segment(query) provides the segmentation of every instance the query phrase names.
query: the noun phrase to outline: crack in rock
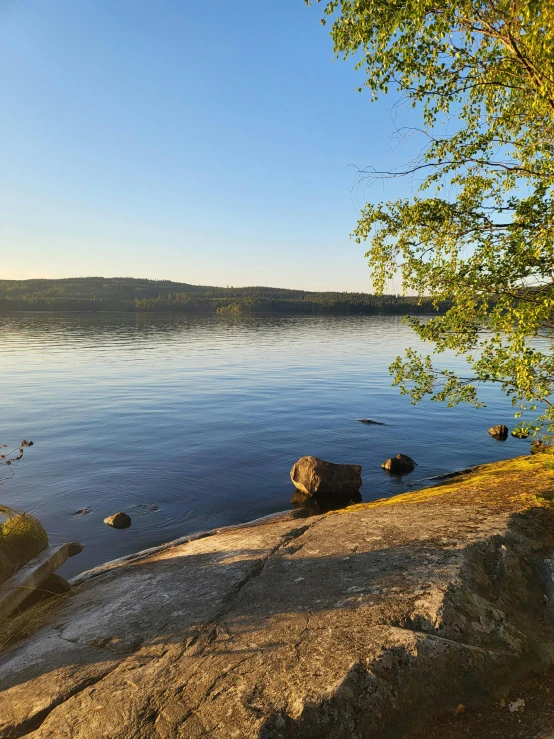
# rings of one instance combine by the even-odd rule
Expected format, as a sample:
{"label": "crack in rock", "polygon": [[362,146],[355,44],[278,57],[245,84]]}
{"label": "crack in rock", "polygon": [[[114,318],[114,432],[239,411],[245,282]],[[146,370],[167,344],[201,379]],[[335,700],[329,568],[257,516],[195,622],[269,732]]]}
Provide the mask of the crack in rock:
{"label": "crack in rock", "polygon": [[87,678],[73,687],[73,689],[66,694],[56,699],[48,706],[19,724],[13,727],[4,735],[5,739],[19,739],[37,730],[54,710],[88,688],[98,683],[117,668],[119,663],[105,670],[102,674]]}

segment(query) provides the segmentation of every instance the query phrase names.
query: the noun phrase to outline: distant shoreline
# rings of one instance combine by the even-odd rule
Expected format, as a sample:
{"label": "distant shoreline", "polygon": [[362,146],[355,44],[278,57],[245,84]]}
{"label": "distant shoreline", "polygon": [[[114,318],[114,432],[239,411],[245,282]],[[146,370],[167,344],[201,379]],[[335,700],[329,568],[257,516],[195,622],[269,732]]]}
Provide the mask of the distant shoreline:
{"label": "distant shoreline", "polygon": [[156,315],[197,316],[215,316],[219,317],[240,316],[262,317],[277,316],[326,316],[333,317],[394,316],[403,317],[407,315],[444,315],[444,310],[438,311],[424,310],[420,311],[406,310],[399,312],[390,312],[384,311],[366,312],[324,311],[320,312],[296,311],[278,311],[270,312],[266,311],[230,312],[226,311],[206,312],[172,311],[157,310],[143,311],[116,309],[98,309],[92,310],[69,308],[49,309],[27,308],[5,309],[0,307],[0,315],[27,314],[54,315],[68,313],[95,315],[115,314],[132,315]]}
{"label": "distant shoreline", "polygon": [[50,280],[0,280],[0,313],[15,312],[79,312],[172,313],[194,315],[226,314],[235,315],[394,315],[443,313],[451,306],[447,300],[435,307],[430,299],[413,296],[379,295],[368,293],[334,292],[318,292],[255,286],[242,288],[201,286],[183,283],[125,278],[109,278],[93,277]]}

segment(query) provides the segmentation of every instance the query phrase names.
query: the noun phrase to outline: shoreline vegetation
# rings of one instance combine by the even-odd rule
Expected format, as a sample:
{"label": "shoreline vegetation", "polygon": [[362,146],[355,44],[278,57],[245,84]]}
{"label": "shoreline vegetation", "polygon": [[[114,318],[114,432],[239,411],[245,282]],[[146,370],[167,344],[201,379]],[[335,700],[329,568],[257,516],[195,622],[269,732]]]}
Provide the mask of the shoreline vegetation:
{"label": "shoreline vegetation", "polygon": [[193,314],[305,314],[366,315],[379,314],[400,315],[419,313],[444,313],[450,306],[450,302],[442,301],[436,310],[430,299],[421,299],[416,296],[376,295],[368,293],[320,292],[255,286],[249,287],[219,287],[194,285],[163,280],[89,277],[83,278],[15,280],[0,280],[0,312],[19,311],[81,311],[90,312],[113,311],[136,312],[169,312]]}

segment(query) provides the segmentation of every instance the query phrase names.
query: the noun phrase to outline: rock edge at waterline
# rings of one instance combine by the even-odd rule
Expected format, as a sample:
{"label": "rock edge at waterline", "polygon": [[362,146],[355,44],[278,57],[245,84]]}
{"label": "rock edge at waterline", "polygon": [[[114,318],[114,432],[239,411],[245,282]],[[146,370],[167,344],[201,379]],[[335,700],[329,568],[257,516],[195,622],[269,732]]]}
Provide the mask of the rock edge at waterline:
{"label": "rock edge at waterline", "polygon": [[554,645],[551,609],[554,566],[554,516],[550,501],[554,487],[554,462],[545,454],[480,467],[443,485],[303,520],[285,516],[262,521],[255,526],[230,528],[194,540],[148,552],[81,579],[81,585],[37,634],[0,657],[0,736],[67,737],[126,739],[132,737],[301,738],[401,737],[437,713],[499,696],[517,675],[552,660]]}
{"label": "rock edge at waterline", "polygon": [[362,485],[361,466],[356,464],[339,464],[327,461],[314,456],[304,456],[295,463],[290,472],[291,480],[296,488],[302,493],[309,496],[344,496],[359,491]]}

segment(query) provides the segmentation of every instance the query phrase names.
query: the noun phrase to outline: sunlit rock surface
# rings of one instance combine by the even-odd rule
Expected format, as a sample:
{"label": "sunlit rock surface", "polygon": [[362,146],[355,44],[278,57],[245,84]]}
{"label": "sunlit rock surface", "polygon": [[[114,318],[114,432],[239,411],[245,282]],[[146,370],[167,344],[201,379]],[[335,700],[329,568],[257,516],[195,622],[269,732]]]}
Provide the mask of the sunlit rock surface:
{"label": "sunlit rock surface", "polygon": [[343,496],[353,492],[358,492],[362,485],[361,466],[354,464],[338,464],[326,461],[313,456],[306,456],[299,459],[293,466],[290,473],[291,480],[298,490],[307,495]]}
{"label": "sunlit rock surface", "polygon": [[554,521],[550,500],[554,474],[544,454],[481,467],[444,485],[311,518],[297,519],[289,514],[250,526],[226,529],[189,542],[173,544],[90,573],[38,634],[0,656],[0,737],[152,737],[241,737],[377,738],[401,737],[438,713],[498,696],[520,673],[551,661],[554,643],[551,624]]}

